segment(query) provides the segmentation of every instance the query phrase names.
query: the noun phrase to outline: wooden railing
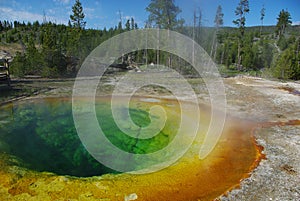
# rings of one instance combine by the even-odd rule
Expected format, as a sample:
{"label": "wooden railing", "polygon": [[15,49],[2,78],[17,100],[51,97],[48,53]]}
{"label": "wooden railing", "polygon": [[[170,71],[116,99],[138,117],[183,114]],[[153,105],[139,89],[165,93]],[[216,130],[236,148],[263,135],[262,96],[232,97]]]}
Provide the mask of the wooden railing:
{"label": "wooden railing", "polygon": [[10,79],[9,64],[8,59],[0,59],[0,83],[6,83],[9,87],[10,85]]}

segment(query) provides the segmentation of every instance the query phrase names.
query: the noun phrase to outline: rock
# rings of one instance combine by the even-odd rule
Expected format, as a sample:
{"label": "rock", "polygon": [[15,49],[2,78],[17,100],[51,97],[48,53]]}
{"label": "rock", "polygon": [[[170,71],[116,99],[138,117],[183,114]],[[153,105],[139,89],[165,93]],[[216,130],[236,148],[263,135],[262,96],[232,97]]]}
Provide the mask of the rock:
{"label": "rock", "polygon": [[136,193],[133,193],[127,196],[125,196],[124,201],[131,201],[139,199],[138,198],[138,197]]}

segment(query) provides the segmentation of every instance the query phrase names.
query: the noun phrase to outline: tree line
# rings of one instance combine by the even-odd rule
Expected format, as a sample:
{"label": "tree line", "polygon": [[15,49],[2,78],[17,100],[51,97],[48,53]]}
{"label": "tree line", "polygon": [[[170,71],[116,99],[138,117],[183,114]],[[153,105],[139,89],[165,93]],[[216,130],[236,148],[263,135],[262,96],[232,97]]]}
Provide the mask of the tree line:
{"label": "tree line", "polygon": [[[236,18],[232,23],[237,27],[223,27],[223,19],[224,15],[221,5],[216,6],[215,27],[204,27],[201,9],[195,8],[192,25],[187,25],[184,19],[180,18],[181,9],[176,5],[174,0],[152,0],[145,9],[149,13],[145,28],[157,28],[177,31],[192,38],[203,47],[216,63],[223,68],[237,72],[248,71],[255,71],[257,75],[263,73],[282,79],[300,79],[299,32],[299,27],[291,26],[291,14],[286,10],[281,10],[277,17],[277,26],[264,26],[264,18],[268,8],[262,6],[259,18],[261,25],[256,27],[246,27],[247,16],[250,11],[249,0],[240,0],[235,11]],[[86,24],[84,10],[80,0],[76,0],[73,6],[68,25],[60,25],[50,22],[39,23],[38,21],[32,23],[0,21],[0,38],[3,43],[20,43],[23,48],[22,52],[17,52],[12,65],[12,73],[18,76],[31,75],[40,75],[45,77],[74,76],[80,65],[91,51],[105,40],[123,32],[138,29],[134,19],[127,20],[123,26],[121,19],[118,25],[112,28],[100,30],[85,29]],[[169,53],[156,50],[140,50],[123,57],[129,57],[137,63],[147,64],[152,63],[159,63],[169,66],[187,74],[195,73],[190,64]],[[118,62],[124,62],[127,58],[120,58]]]}
{"label": "tree line", "polygon": [[262,25],[258,28],[246,28],[246,15],[250,12],[248,0],[241,0],[235,11],[237,19],[232,22],[238,27],[234,30],[222,29],[217,33],[219,47],[214,58],[216,63],[224,65],[228,68],[235,69],[239,71],[255,71],[256,74],[264,72],[269,75],[277,78],[286,79],[300,79],[300,57],[299,52],[300,44],[300,37],[299,26],[293,28],[291,25],[292,22],[290,13],[286,10],[281,10],[277,18],[277,22],[276,26],[271,28],[267,27],[262,27],[266,9],[263,5],[260,18]]}
{"label": "tree line", "polygon": [[104,28],[103,30],[85,29],[86,22],[84,20],[85,17],[82,6],[79,0],[77,0],[72,8],[72,12],[68,25],[51,23],[52,21],[40,23],[37,21],[32,23],[28,22],[27,24],[18,22],[11,23],[7,21],[0,22],[0,28],[3,27],[0,32],[0,38],[1,42],[9,43],[17,43],[21,44],[23,51],[17,52],[11,65],[11,73],[16,76],[22,77],[28,75],[36,75],[44,77],[50,77],[75,76],[79,67],[90,52],[100,44],[110,38],[125,31],[127,31],[138,28],[133,18],[127,21],[124,27],[121,25],[108,29]]}
{"label": "tree line", "polygon": [[[277,23],[275,27],[264,27],[263,24],[267,9],[263,4],[260,12],[260,16],[261,26],[248,28],[246,27],[247,17],[250,11],[249,0],[240,0],[234,12],[236,17],[232,22],[237,28],[223,27],[223,20],[224,14],[222,10],[222,5],[217,5],[214,23],[216,25],[212,28],[202,26],[202,14],[201,9],[195,9],[193,14],[194,18],[192,27],[183,25],[184,20],[177,17],[181,10],[176,6],[172,0],[165,1],[161,0],[152,0],[150,4],[146,9],[149,13],[148,21],[152,27],[169,29],[177,31],[189,36],[202,46],[210,55],[215,62],[221,66],[225,66],[226,69],[236,71],[239,73],[243,71],[253,72],[257,75],[262,74],[283,79],[300,79],[300,57],[299,53],[300,45],[300,37],[299,26],[291,27],[291,14],[286,10],[282,9],[278,15],[277,19]],[[176,65],[176,62],[165,61],[164,64],[169,66],[171,62],[174,68],[179,65],[182,70],[191,69],[189,65],[184,65],[181,61]],[[165,56],[167,60],[170,57]]]}

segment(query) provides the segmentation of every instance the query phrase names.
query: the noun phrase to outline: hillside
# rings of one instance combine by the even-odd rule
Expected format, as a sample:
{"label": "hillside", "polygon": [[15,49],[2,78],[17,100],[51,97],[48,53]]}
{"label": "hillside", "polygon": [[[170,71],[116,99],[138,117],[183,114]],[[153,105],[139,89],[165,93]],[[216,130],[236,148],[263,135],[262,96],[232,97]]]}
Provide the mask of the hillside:
{"label": "hillside", "polygon": [[[9,52],[15,58],[12,64],[11,73],[16,76],[22,77],[26,75],[38,75],[44,77],[74,76],[77,70],[88,54],[96,47],[104,41],[113,36],[137,28],[136,26],[127,26],[123,28],[120,26],[106,30],[80,29],[69,26],[51,23],[41,24],[38,22],[24,24],[26,23],[0,21],[0,49]],[[231,27],[222,27],[217,30],[211,27],[183,27],[177,31],[195,39],[221,67],[220,69],[225,76],[246,71],[255,71],[255,75],[261,75],[263,71],[265,76],[272,76],[284,79],[299,79],[300,72],[299,67],[299,48],[300,26],[289,26],[285,31],[284,35],[279,37],[276,33],[277,26],[258,26],[256,27],[246,27],[243,46],[241,65],[237,65],[238,61],[239,37],[239,29]],[[147,54],[148,58],[144,58],[145,53],[143,49],[141,51],[134,53],[135,63],[155,62],[155,52],[151,51]],[[173,62],[173,68],[178,69],[185,74],[191,74],[189,63],[182,66],[182,62]],[[167,65],[166,58],[166,53],[161,53],[160,63]],[[282,66],[283,63],[291,66]]]}
{"label": "hillside", "polygon": [[[257,26],[253,27],[246,27],[242,39],[238,28],[228,27],[221,27],[217,30],[214,28],[199,28],[195,30],[201,33],[196,36],[195,40],[201,45],[220,67],[221,72],[226,76],[234,75],[246,72],[256,76],[274,77],[282,79],[300,79],[300,58],[299,54],[300,44],[300,26],[288,26],[285,30],[283,34],[279,35],[277,26]],[[186,32],[191,38],[193,35],[193,27],[187,27]]]}

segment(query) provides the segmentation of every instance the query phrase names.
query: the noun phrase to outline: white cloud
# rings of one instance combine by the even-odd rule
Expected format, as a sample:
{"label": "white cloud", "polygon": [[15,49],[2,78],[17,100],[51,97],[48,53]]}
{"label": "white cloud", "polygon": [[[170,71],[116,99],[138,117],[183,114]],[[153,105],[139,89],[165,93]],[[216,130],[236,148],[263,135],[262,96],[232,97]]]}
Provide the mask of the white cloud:
{"label": "white cloud", "polygon": [[94,8],[89,8],[87,7],[83,9],[83,11],[87,18],[88,18],[92,19],[96,17],[94,14],[95,10]]}
{"label": "white cloud", "polygon": [[95,9],[93,8],[89,8],[88,7],[84,8],[85,13],[86,12],[90,12],[90,13],[95,11]]}
{"label": "white cloud", "polygon": [[125,18],[124,16],[125,20],[132,20],[130,19],[135,17],[133,16],[125,16]]}
{"label": "white cloud", "polygon": [[[15,10],[11,8],[5,7],[0,7],[1,19],[11,21],[15,21],[24,22],[22,21],[28,22],[32,22],[37,21],[42,22],[44,17],[43,14],[39,14],[33,13],[27,11],[19,10]],[[47,20],[53,22],[66,24],[67,22],[65,19],[46,15]]]}
{"label": "white cloud", "polygon": [[69,4],[70,2],[70,0],[52,0],[55,2],[63,4]]}
{"label": "white cloud", "polygon": [[51,15],[55,15],[56,13],[56,11],[52,9],[48,9],[46,12],[46,14],[49,13]]}
{"label": "white cloud", "polygon": [[14,10],[11,8],[0,7],[0,11],[2,16],[0,17],[6,20],[13,21],[21,21],[19,22],[26,21],[34,21],[39,20],[37,21],[42,21],[43,17],[44,16],[40,14],[36,14],[25,11],[20,11]]}
{"label": "white cloud", "polygon": [[292,25],[300,25],[300,21],[295,21],[297,22],[293,22]]}

